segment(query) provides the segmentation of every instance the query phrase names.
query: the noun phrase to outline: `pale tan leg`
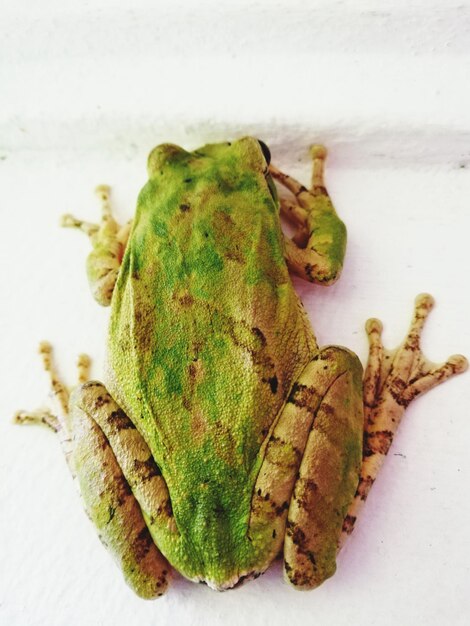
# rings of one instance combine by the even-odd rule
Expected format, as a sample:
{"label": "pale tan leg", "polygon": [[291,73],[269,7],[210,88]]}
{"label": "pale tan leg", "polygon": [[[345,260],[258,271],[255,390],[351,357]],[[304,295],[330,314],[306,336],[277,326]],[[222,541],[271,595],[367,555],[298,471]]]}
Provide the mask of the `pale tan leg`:
{"label": "pale tan leg", "polygon": [[262,549],[255,573],[263,571],[280,550],[284,540],[285,574],[287,579],[299,589],[314,588],[334,573],[337,542],[345,515],[356,490],[361,459],[363,418],[362,395],[362,367],[357,357],[345,348],[331,346],[323,348],[314,356],[297,381],[267,443],[266,450],[254,490],[249,530],[251,542]]}
{"label": "pale tan leg", "polygon": [[[163,525],[169,529],[169,497],[167,488],[146,446],[135,427],[111,398],[102,384],[89,381],[90,358],[84,354],[79,355],[77,364],[79,385],[71,395],[58,375],[54,365],[51,344],[42,341],[39,348],[45,370],[49,375],[54,407],[52,411],[46,408],[31,412],[19,411],[14,418],[15,423],[46,425],[57,433],[71,473],[77,480],[87,513],[97,528],[100,540],[111,552],[122,569],[127,582],[137,594],[145,598],[153,598],[163,595],[168,585],[170,567],[154,543],[146,522]],[[133,490],[151,509],[152,516],[140,507]],[[123,470],[127,470],[130,482],[125,478]],[[118,444],[116,455],[111,444]],[[122,469],[118,461],[124,461],[126,466]],[[104,426],[105,433],[95,418]]]}
{"label": "pale tan leg", "polygon": [[92,294],[99,304],[106,306],[110,304],[112,295],[117,278],[129,235],[131,225],[130,222],[121,227],[112,216],[110,201],[110,188],[103,184],[95,189],[101,203],[101,221],[99,225],[80,220],[69,214],[62,216],[61,226],[78,229],[89,236],[93,249],[87,260],[87,274]]}
{"label": "pale tan leg", "polygon": [[[160,488],[169,497],[162,477],[142,439],[132,423],[109,395],[103,385],[94,381],[89,381],[74,391],[70,404],[70,419],[73,432],[73,462],[86,512],[96,527],[101,541],[110,552],[122,570],[126,581],[139,596],[150,599],[160,596],[167,590],[171,568],[155,544],[148,527],[149,517],[139,504],[137,497]],[[113,449],[117,436],[111,442],[96,418],[107,425],[108,432],[119,433],[121,449],[128,444],[125,456],[127,467],[121,467],[122,458],[121,451]],[[160,507],[161,515],[165,515],[164,507]]]}
{"label": "pale tan leg", "polygon": [[432,297],[427,294],[421,294],[416,299],[414,315],[409,332],[403,344],[394,351],[385,350],[381,341],[382,324],[376,319],[367,320],[366,329],[369,339],[369,358],[364,380],[364,411],[365,417],[364,452],[359,484],[354,500],[348,511],[343,527],[340,546],[352,532],[355,522],[390,448],[394,436],[406,408],[413,399],[451,377],[466,370],[468,365],[467,359],[460,355],[451,356],[443,365],[437,365],[427,360],[420,349],[420,337],[424,323],[434,303]]}

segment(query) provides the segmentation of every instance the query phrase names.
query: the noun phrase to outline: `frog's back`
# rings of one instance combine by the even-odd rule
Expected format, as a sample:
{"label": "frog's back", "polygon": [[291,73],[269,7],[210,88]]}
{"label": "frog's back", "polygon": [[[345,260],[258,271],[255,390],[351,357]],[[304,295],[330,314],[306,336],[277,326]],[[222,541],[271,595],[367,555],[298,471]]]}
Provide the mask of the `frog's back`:
{"label": "frog's back", "polygon": [[109,349],[110,391],[143,433],[168,485],[178,528],[193,552],[192,562],[200,564],[184,572],[188,575],[206,576],[214,559],[222,568],[236,559],[242,568],[243,554],[250,560],[246,535],[252,490],[262,459],[262,445],[315,344],[290,280],[284,258],[277,202],[259,144],[254,139],[246,138],[235,143],[207,146],[191,154],[173,146],[160,147],[150,155],[151,178],[140,194],[134,225],[113,298]]}

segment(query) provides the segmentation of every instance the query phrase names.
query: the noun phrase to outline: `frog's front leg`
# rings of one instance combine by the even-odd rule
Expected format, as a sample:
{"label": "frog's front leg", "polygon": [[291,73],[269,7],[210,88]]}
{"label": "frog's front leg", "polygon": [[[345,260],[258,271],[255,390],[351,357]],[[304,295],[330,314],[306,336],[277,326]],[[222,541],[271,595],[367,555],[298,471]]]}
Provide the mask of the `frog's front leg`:
{"label": "frog's front leg", "polygon": [[281,198],[281,213],[298,228],[294,238],[285,237],[285,253],[288,266],[294,273],[308,281],[326,285],[332,284],[339,276],[342,268],[346,245],[346,229],[343,222],[339,219],[324,184],[323,172],[326,149],[318,144],[311,147],[313,162],[312,186],[309,190],[299,182],[270,165],[269,170],[272,176],[292,193],[296,202]]}
{"label": "frog's front leg", "polygon": [[154,543],[148,524],[170,526],[171,522],[168,490],[145,442],[129,419],[113,400],[102,384],[92,381],[84,382],[88,377],[89,359],[83,355],[79,359],[79,385],[71,395],[60,380],[53,366],[51,346],[44,342],[40,347],[45,367],[50,375],[55,407],[52,411],[45,409],[33,412],[19,412],[16,416],[16,423],[39,423],[50,427],[58,434],[72,475],[77,479],[87,514],[98,529],[100,539],[113,555],[123,571],[126,581],[140,597],[152,598],[162,595],[167,587],[170,567]]}
{"label": "frog's front leg", "polygon": [[110,188],[104,185],[97,187],[96,192],[101,202],[102,208],[101,221],[99,225],[80,220],[69,214],[62,216],[61,226],[80,229],[89,236],[93,248],[87,259],[87,276],[93,296],[99,304],[106,306],[110,304],[114,288],[120,268],[130,230],[130,222],[121,227],[115,220],[112,215],[109,198],[110,194]]}

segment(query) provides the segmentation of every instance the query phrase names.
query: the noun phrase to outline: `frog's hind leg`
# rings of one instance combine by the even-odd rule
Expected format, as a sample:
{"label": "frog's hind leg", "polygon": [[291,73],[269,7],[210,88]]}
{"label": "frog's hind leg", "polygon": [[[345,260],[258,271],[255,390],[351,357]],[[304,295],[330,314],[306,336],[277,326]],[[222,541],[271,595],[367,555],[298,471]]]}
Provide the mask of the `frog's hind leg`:
{"label": "frog's hind leg", "polygon": [[342,267],[346,244],[346,230],[344,224],[338,217],[324,184],[323,174],[326,149],[318,144],[311,147],[313,162],[312,184],[309,190],[299,182],[270,165],[269,170],[272,176],[292,193],[296,201],[281,198],[281,213],[296,226],[297,231],[293,238],[285,238],[285,255],[290,270],[305,280],[325,285],[332,284],[339,277]]}
{"label": "frog's hind leg", "polygon": [[289,581],[298,588],[313,588],[334,573],[337,543],[347,511],[356,491],[362,455],[363,410],[362,403],[362,367],[357,357],[345,348],[330,346],[322,349],[313,357],[294,386],[286,404],[268,440],[262,465],[255,485],[249,529],[249,536],[255,549],[263,555],[257,560],[262,564],[260,571],[264,570],[280,551],[284,541],[285,574]]}
{"label": "frog's hind leg", "polygon": [[73,435],[73,462],[87,514],[98,529],[100,540],[112,554],[123,572],[126,581],[139,596],[149,599],[163,595],[169,583],[170,566],[155,544],[148,526],[150,515],[140,502],[150,499],[154,514],[168,518],[166,506],[169,498],[165,483],[144,441],[130,420],[114,401],[101,383],[90,380],[72,393],[70,404],[70,417]]}
{"label": "frog's hind leg", "polygon": [[106,306],[110,304],[112,295],[119,271],[130,230],[130,222],[121,227],[112,216],[110,201],[110,188],[104,185],[96,187],[96,192],[101,202],[102,208],[101,220],[100,224],[89,223],[78,219],[69,214],[63,216],[61,223],[63,227],[75,228],[80,230],[89,236],[93,248],[87,259],[87,275],[93,296],[99,304]]}
{"label": "frog's hind leg", "polygon": [[[95,382],[87,382],[90,360],[86,355],[80,355],[78,362],[78,377],[80,385],[69,398],[69,392],[58,376],[54,367],[51,346],[44,342],[39,346],[44,365],[50,377],[54,406],[54,410],[42,409],[31,412],[21,411],[16,414],[15,421],[21,424],[40,424],[48,426],[58,434],[71,472],[78,482],[87,513],[98,529],[101,541],[111,552],[122,569],[127,582],[137,594],[145,598],[153,598],[163,594],[168,584],[169,565],[154,543],[143,514],[134,494],[142,483],[144,491],[149,488],[159,471],[150,466],[147,452],[146,461],[140,464],[136,455],[145,453],[139,445],[137,432],[130,421],[112,399],[102,384]],[[112,430],[130,434],[124,436],[131,445],[128,462],[134,466],[133,485],[128,482],[112,448],[112,443],[95,420],[94,414],[106,420]],[[85,410],[92,401],[92,411]],[[164,484],[160,492],[167,488]]]}
{"label": "frog's hind leg", "polygon": [[369,357],[364,379],[364,442],[363,461],[357,491],[344,522],[340,547],[352,532],[358,515],[365,501],[389,450],[395,433],[407,406],[415,398],[453,376],[466,370],[468,365],[465,357],[458,355],[451,356],[444,364],[437,365],[427,360],[420,349],[420,336],[426,319],[434,304],[432,296],[423,293],[416,298],[414,314],[408,334],[400,347],[392,351],[384,349],[381,339],[382,325],[378,319],[369,319],[365,325],[369,340]]}

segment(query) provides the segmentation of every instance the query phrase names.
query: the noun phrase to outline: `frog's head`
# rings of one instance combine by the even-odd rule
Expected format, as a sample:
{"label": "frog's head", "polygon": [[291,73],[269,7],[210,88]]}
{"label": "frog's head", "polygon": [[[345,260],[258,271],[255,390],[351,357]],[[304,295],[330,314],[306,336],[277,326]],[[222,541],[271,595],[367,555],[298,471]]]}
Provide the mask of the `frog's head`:
{"label": "frog's head", "polygon": [[197,158],[206,158],[214,161],[232,163],[236,162],[243,163],[244,168],[261,171],[267,173],[271,157],[269,149],[263,141],[250,137],[244,137],[233,142],[228,142],[208,144],[192,152],[189,152],[174,144],[162,144],[153,149],[148,158],[147,168],[150,178],[169,165],[173,165]]}

